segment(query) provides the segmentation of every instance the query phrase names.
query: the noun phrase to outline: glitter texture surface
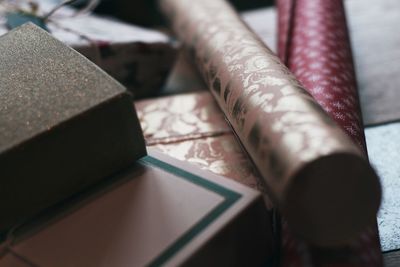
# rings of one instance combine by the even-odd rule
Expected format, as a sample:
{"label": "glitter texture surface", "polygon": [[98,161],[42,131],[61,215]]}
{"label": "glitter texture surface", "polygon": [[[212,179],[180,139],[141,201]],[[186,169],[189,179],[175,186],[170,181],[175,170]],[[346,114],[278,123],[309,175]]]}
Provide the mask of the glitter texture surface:
{"label": "glitter texture surface", "polygon": [[0,236],[15,225],[23,224],[34,219],[37,214],[124,168],[146,154],[144,141],[133,105],[131,95],[118,83],[88,60],[33,24],[27,24],[12,31],[0,38],[0,194],[2,198],[0,204]]}
{"label": "glitter texture surface", "polygon": [[50,129],[60,122],[67,120],[103,101],[123,93],[125,89],[93,64],[73,50],[69,48],[47,34],[39,34],[44,31],[30,24],[29,24],[0,37],[0,52],[1,56],[0,73],[0,95],[1,99],[0,112],[0,151],[5,150],[33,136]]}

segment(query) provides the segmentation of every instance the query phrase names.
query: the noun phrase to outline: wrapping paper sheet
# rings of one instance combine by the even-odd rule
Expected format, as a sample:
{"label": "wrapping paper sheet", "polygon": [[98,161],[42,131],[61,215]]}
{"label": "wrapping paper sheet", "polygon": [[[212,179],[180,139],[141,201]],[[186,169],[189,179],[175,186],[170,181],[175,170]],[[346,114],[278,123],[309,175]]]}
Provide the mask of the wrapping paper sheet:
{"label": "wrapping paper sheet", "polygon": [[[323,1],[297,0],[277,0],[278,12],[278,53],[280,57],[294,74],[321,106],[366,154],[366,147],[355,75],[345,13],[342,0]],[[349,247],[338,249],[338,253],[334,256],[329,256],[329,250],[317,249],[310,247],[301,241],[294,238],[287,227],[284,226],[283,253],[291,256],[284,257],[284,266],[293,266],[294,261],[298,266],[308,266],[312,263],[316,266],[332,266],[332,261],[337,262],[337,266],[347,265],[354,266],[381,266],[382,264],[377,226],[367,230],[354,240]],[[336,256],[342,254],[342,259]]]}
{"label": "wrapping paper sheet", "polygon": [[[242,22],[234,11],[223,1],[208,0],[195,2],[189,1],[166,0],[161,2],[164,11],[169,17],[179,38],[184,42],[196,60],[197,65],[218,103],[228,119],[243,145],[264,178],[269,194],[298,234],[318,244],[330,245],[342,242],[370,222],[376,214],[380,197],[380,189],[377,178],[360,151],[314,101],[281,63]],[[355,192],[366,197],[353,202],[353,196]],[[354,179],[354,187],[350,188],[349,180]],[[335,194],[340,188],[341,199]],[[352,206],[362,202],[360,207]],[[341,211],[333,214],[332,210]],[[347,213],[344,217],[340,212]],[[339,177],[345,180],[339,181]]]}
{"label": "wrapping paper sheet", "polygon": [[234,137],[231,129],[225,120],[223,114],[218,107],[215,101],[209,92],[199,92],[139,101],[135,103],[139,119],[141,123],[147,146],[155,148],[177,159],[189,162],[216,174],[224,176],[250,187],[265,192],[256,171],[246,155]]}

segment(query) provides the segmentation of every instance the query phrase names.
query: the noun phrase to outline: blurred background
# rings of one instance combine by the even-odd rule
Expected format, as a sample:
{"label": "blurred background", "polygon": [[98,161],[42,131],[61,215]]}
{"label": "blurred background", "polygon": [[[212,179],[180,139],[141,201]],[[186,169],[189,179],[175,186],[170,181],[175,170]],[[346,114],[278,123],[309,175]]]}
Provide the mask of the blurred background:
{"label": "blurred background", "polygon": [[[157,5],[157,0],[102,0],[95,10],[96,13],[114,16],[125,21],[144,26],[156,26],[163,25],[164,21],[162,15],[158,12]],[[274,1],[272,0],[229,0],[238,10],[249,10],[273,5]],[[74,6],[80,7],[84,6],[89,0],[80,0],[75,2]]]}

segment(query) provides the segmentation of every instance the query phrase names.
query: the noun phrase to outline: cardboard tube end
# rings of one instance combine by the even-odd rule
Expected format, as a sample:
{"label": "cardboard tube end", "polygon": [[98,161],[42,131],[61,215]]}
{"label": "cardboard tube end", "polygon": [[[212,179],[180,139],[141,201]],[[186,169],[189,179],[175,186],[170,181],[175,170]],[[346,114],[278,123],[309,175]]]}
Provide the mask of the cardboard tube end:
{"label": "cardboard tube end", "polygon": [[317,159],[300,170],[286,192],[284,204],[282,208],[283,214],[294,234],[315,245],[331,247],[345,244],[350,240],[356,237],[366,228],[374,222],[381,200],[381,188],[378,176],[368,162],[356,154],[346,153],[337,153]]}

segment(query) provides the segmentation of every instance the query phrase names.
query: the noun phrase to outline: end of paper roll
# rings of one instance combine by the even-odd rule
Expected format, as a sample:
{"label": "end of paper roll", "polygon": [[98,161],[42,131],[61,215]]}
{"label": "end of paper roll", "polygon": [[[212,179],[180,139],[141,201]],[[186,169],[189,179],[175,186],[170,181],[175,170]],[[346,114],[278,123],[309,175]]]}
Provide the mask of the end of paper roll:
{"label": "end of paper roll", "polygon": [[290,185],[286,190],[284,204],[282,211],[291,228],[295,234],[311,243],[319,246],[332,247],[345,244],[358,235],[375,221],[381,200],[381,187],[377,174],[366,160],[355,154],[347,153],[335,153],[318,159],[300,169]]}

